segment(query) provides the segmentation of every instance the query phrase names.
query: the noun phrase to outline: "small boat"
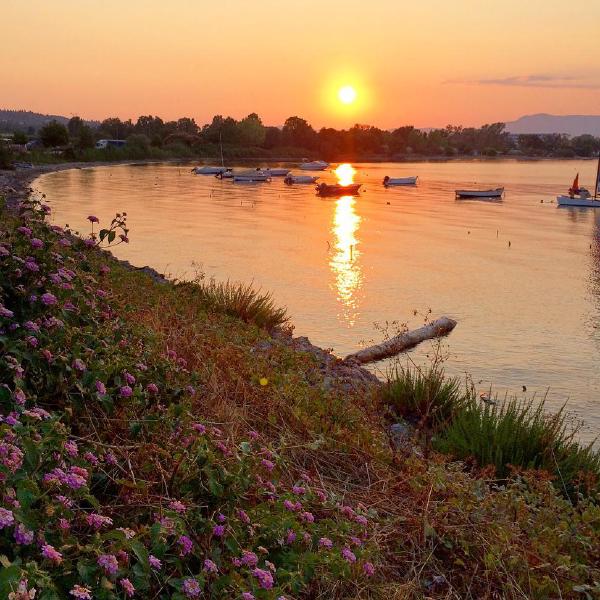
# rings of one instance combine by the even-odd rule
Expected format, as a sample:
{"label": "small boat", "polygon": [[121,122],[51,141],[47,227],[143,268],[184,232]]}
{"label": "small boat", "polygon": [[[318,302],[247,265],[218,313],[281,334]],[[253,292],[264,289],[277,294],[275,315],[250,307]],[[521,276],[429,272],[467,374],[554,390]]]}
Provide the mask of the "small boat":
{"label": "small boat", "polygon": [[577,174],[567,195],[561,195],[557,196],[557,200],[558,206],[587,207],[595,208],[600,207],[600,198],[597,196],[600,195],[600,156],[599,154],[594,197],[593,198],[587,189],[579,187],[579,174]]}
{"label": "small boat", "polygon": [[289,185],[296,184],[311,184],[316,183],[319,177],[318,176],[302,175],[294,175],[290,174],[285,177],[284,182]]}
{"label": "small boat", "polygon": [[466,199],[471,198],[501,198],[504,193],[504,186],[499,188],[484,190],[456,190],[455,192],[456,198]]}
{"label": "small boat", "polygon": [[395,178],[391,178],[386,175],[383,180],[383,185],[387,187],[390,186],[416,185],[418,177],[419,176],[411,177]]}
{"label": "small boat", "polygon": [[330,165],[325,161],[317,160],[318,161],[304,162],[298,166],[302,170],[323,171]]}
{"label": "small boat", "polygon": [[223,173],[228,169],[223,166],[210,166],[206,165],[201,167],[196,167],[192,169],[192,172],[197,175],[215,175]]}
{"label": "small boat", "polygon": [[270,174],[273,177],[286,177],[290,172],[290,170],[285,168],[267,168],[263,170],[263,171]]}
{"label": "small boat", "polygon": [[361,184],[351,184],[347,185],[322,183],[316,186],[316,191],[319,196],[347,196],[356,195],[359,191]]}
{"label": "small boat", "polygon": [[224,171],[220,172],[215,175],[215,177],[220,179],[229,178],[233,178],[234,176],[233,170],[230,168],[228,168]]}
{"label": "small boat", "polygon": [[268,173],[259,169],[233,174],[233,181],[236,183],[249,183],[266,182],[271,180],[271,175]]}

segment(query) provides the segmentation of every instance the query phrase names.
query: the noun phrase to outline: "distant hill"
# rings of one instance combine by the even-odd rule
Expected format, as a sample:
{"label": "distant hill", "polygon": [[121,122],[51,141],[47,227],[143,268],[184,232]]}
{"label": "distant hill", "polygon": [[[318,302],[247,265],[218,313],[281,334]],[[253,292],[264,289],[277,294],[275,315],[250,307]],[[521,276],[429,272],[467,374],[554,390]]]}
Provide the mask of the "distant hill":
{"label": "distant hill", "polygon": [[563,115],[535,114],[521,117],[514,121],[506,123],[506,130],[511,133],[519,134],[536,133],[544,134],[555,133],[567,134],[572,136],[576,136],[584,134],[590,134],[596,136],[600,136],[600,115]]}
{"label": "distant hill", "polygon": [[[55,120],[65,125],[69,122],[69,117],[58,115],[43,114],[30,111],[20,110],[14,110],[0,109],[0,132],[5,131],[15,131],[19,130],[27,132],[32,129],[36,131],[50,121]],[[85,121],[89,125],[96,126],[100,123],[96,121]]]}

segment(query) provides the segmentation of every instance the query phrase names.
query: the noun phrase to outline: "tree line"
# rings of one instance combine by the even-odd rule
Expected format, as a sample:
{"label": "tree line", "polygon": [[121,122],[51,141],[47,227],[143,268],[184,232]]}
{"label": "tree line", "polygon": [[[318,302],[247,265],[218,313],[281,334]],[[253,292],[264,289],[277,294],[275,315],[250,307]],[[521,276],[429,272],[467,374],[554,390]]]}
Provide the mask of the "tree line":
{"label": "tree line", "polygon": [[[107,118],[95,128],[76,116],[71,118],[66,126],[54,120],[39,129],[39,138],[45,147],[69,147],[78,151],[93,148],[98,138],[127,140],[127,145],[142,152],[154,149],[167,149],[183,155],[218,155],[221,147],[226,155],[271,156],[291,157],[316,156],[329,160],[384,159],[404,158],[408,156],[521,155],[537,156],[588,157],[600,153],[600,139],[590,135],[572,137],[558,134],[540,135],[511,135],[505,129],[504,123],[491,123],[478,128],[449,125],[443,129],[421,130],[411,126],[404,126],[391,130],[384,130],[374,126],[357,124],[347,129],[322,128],[316,131],[307,120],[297,116],[288,117],[282,127],[265,126],[258,114],[252,113],[239,121],[229,116],[215,115],[211,122],[200,126],[190,116],[167,122],[154,115],[140,116],[136,121]],[[21,132],[15,132],[14,143],[25,143],[29,137]]]}

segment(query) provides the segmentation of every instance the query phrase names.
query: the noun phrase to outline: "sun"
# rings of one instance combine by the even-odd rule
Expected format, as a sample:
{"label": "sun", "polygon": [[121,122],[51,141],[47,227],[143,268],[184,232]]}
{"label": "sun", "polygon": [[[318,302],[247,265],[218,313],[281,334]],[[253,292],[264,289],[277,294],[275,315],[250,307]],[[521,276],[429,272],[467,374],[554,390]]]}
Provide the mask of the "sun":
{"label": "sun", "polygon": [[345,104],[351,104],[355,101],[357,97],[357,93],[354,87],[350,85],[345,85],[339,89],[338,93],[338,97],[341,102]]}

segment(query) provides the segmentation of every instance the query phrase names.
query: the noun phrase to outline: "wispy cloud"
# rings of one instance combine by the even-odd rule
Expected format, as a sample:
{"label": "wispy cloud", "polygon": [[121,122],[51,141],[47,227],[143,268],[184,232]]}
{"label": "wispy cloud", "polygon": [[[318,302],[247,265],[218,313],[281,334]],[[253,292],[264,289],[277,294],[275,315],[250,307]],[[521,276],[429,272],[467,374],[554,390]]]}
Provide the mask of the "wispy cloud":
{"label": "wispy cloud", "polygon": [[579,77],[536,74],[532,75],[514,76],[502,78],[478,79],[473,80],[461,79],[448,80],[443,83],[447,84],[470,85],[495,86],[520,87],[548,88],[561,89],[600,89],[600,83],[589,82]]}

